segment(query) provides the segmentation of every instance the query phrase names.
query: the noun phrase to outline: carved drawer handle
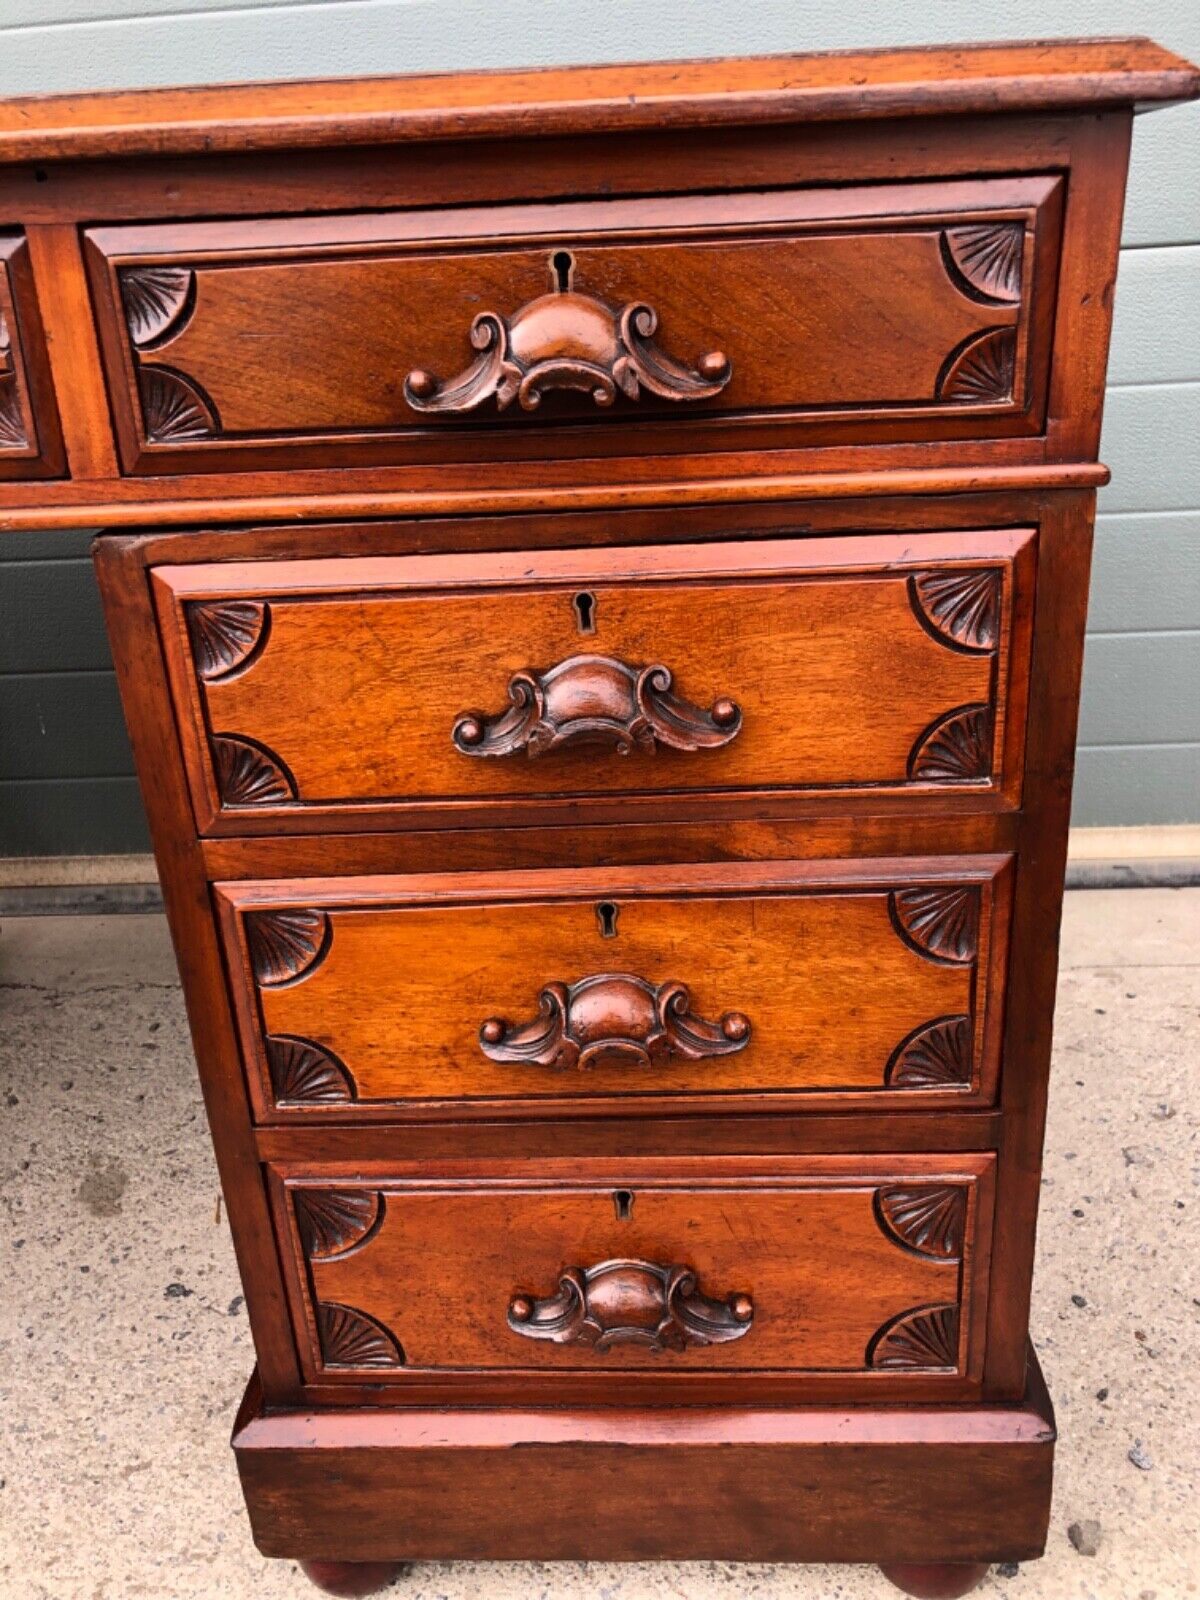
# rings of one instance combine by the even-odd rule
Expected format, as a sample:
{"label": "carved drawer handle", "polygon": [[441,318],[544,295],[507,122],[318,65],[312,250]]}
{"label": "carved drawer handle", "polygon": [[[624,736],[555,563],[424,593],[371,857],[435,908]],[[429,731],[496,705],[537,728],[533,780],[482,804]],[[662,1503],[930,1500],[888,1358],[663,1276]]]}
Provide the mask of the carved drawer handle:
{"label": "carved drawer handle", "polygon": [[691,1012],[689,991],[683,984],[669,981],[657,986],[629,974],[599,974],[570,985],[552,981],[539,994],[539,1016],[532,1021],[512,1026],[501,1018],[490,1018],[479,1028],[481,1050],[494,1062],[584,1069],[607,1057],[643,1066],[662,1065],[673,1057],[698,1061],[733,1054],[746,1047],[752,1030],[749,1019],[740,1012],[726,1012],[716,1024]]}
{"label": "carved drawer handle", "polygon": [[619,392],[636,402],[644,391],[668,401],[703,400],[716,396],[730,380],[732,369],[728,356],[716,349],[699,356],[694,369],[670,356],[653,342],[659,318],[651,305],[635,301],[618,310],[597,298],[571,289],[574,261],[568,251],[558,251],[551,257],[552,292],[534,299],[508,318],[489,310],[478,313],[470,324],[470,343],[480,354],[466,369],[445,382],[420,367],[409,372],[404,385],[405,399],[416,412],[463,416],[493,398],[502,411],[516,398],[523,410],[534,411],[547,391],[566,390],[589,394],[597,407],[612,406]]}
{"label": "carved drawer handle", "polygon": [[718,1301],[699,1293],[696,1272],[682,1265],[661,1266],[641,1260],[609,1260],[586,1269],[568,1266],[559,1275],[558,1292],[540,1300],[520,1293],[510,1300],[507,1322],[512,1331],[528,1338],[563,1344],[583,1344],[603,1353],[619,1344],[637,1345],[657,1351],[728,1342],[743,1337],[750,1329],[755,1308],[749,1295],[737,1293]]}
{"label": "carved drawer handle", "polygon": [[582,655],[566,659],[543,673],[528,668],[514,674],[507,685],[511,707],[492,716],[474,710],[461,713],[452,730],[453,743],[464,755],[494,757],[524,752],[532,758],[569,744],[604,743],[624,755],[635,749],[651,755],[659,744],[682,751],[721,748],[739,733],[743,716],[735,701],[720,696],[707,711],[671,693],[672,673],[662,664],[637,669],[611,656]]}

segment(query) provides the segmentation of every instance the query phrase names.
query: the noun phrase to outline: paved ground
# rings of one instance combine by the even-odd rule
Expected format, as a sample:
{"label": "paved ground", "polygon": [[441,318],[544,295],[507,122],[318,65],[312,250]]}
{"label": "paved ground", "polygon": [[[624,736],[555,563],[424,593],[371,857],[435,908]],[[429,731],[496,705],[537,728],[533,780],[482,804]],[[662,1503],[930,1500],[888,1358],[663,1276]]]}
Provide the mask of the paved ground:
{"label": "paved ground", "polygon": [[[226,1434],[252,1356],[163,922],[154,916],[9,919],[0,936],[0,1590],[4,1600],[269,1599],[313,1593],[290,1563],[263,1563],[247,1534]],[[1088,891],[1069,896],[1034,1329],[1060,1418],[1059,1471],[1048,1557],[1014,1572],[994,1571],[980,1594],[1012,1600],[1183,1600],[1200,1589],[1200,1458],[1197,1407],[1200,1360],[1200,1104],[1194,1074],[1200,1055],[1200,890]],[[633,1596],[691,1600],[860,1600],[894,1593],[872,1569],[723,1566],[420,1566],[394,1587],[395,1600],[632,1600]],[[1091,1522],[1096,1554],[1079,1553],[1067,1529]]]}

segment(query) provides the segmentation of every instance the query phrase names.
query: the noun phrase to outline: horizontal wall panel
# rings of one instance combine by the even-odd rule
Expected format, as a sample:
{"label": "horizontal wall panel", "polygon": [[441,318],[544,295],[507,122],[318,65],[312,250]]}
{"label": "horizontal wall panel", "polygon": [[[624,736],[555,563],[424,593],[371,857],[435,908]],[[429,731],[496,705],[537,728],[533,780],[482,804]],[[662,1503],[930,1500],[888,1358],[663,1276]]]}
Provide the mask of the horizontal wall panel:
{"label": "horizontal wall panel", "polygon": [[[1123,233],[1124,243],[1137,246],[1200,242],[1200,103],[1194,102],[1136,118]],[[1194,0],[1181,0],[1191,14],[1191,43],[1182,42],[1179,28],[1170,46],[1194,61],[1200,60],[1199,9]]]}
{"label": "horizontal wall panel", "polygon": [[0,570],[0,674],[111,669],[111,660],[94,572],[89,559],[6,562]]}
{"label": "horizontal wall panel", "polygon": [[1092,636],[1086,644],[1079,732],[1080,745],[1172,743],[1200,739],[1200,631],[1184,633]]}
{"label": "horizontal wall panel", "polygon": [[1101,458],[1112,470],[1112,482],[1100,492],[1099,503],[1101,511],[1190,510],[1200,506],[1200,383],[1110,389],[1106,401]]}
{"label": "horizontal wall panel", "polygon": [[[13,532],[0,530],[0,569],[7,563],[12,561],[60,559],[72,560],[88,557],[96,531],[89,529],[40,529],[32,531]],[[0,570],[0,584],[5,574]]]}
{"label": "horizontal wall panel", "polygon": [[0,856],[37,856],[141,853],[149,848],[149,838],[136,782],[133,778],[82,779],[72,782],[45,780],[0,781]]}
{"label": "horizontal wall panel", "polygon": [[[1108,378],[1110,385],[1200,381],[1200,244],[1184,246],[1123,250],[1120,260]],[[1200,194],[1197,198],[1197,228],[1200,232]]]}
{"label": "horizontal wall panel", "polygon": [[1200,628],[1200,511],[1157,514],[1125,513],[1102,515],[1097,519],[1088,625],[1090,633],[1112,633]]}
{"label": "horizontal wall panel", "polygon": [[46,779],[64,777],[124,776],[133,772],[132,758],[126,737],[115,679],[111,673],[64,674],[0,678],[0,777]]}
{"label": "horizontal wall panel", "polygon": [[[47,28],[82,22],[99,22],[172,16],[215,11],[248,11],[272,6],[287,7],[295,4],[297,0],[52,0],[4,0],[0,0],[0,32],[13,28],[37,26]],[[315,0],[301,0],[311,5]]]}
{"label": "horizontal wall panel", "polygon": [[1128,748],[1081,749],[1077,756],[1073,825],[1083,827],[1200,823],[1200,744],[1176,746],[1148,746]]}

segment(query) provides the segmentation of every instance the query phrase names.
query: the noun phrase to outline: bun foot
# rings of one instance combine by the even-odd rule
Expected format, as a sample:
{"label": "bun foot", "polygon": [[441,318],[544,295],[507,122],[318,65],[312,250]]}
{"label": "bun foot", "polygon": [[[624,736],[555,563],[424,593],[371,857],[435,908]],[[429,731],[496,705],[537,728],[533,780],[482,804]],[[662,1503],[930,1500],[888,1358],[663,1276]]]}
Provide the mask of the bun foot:
{"label": "bun foot", "polygon": [[989,1563],[979,1563],[896,1563],[880,1564],[880,1570],[896,1587],[917,1600],[956,1600],[972,1591],[988,1573]]}
{"label": "bun foot", "polygon": [[391,1581],[407,1569],[409,1563],[393,1561],[349,1562],[329,1560],[312,1560],[299,1563],[304,1574],[316,1587],[332,1595],[349,1598],[368,1596],[387,1586]]}

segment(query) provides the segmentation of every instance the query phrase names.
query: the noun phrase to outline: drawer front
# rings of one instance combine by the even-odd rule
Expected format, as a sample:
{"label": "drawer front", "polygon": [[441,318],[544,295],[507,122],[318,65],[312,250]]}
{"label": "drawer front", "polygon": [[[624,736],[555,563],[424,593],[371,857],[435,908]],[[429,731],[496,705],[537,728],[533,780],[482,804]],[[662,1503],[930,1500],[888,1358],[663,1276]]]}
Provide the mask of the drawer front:
{"label": "drawer front", "polygon": [[787,1158],[766,1167],[748,1157],[676,1162],[668,1172],[643,1161],[509,1169],[503,1177],[407,1175],[369,1163],[343,1175],[284,1163],[272,1168],[272,1188],[305,1377],[310,1384],[371,1383],[391,1389],[432,1380],[543,1376],[547,1387],[574,1377],[623,1394],[639,1372],[665,1385],[730,1375],[834,1381],[851,1394],[926,1389],[961,1392],[979,1375],[994,1158],[984,1155]]}
{"label": "drawer front", "polygon": [[64,469],[63,448],[26,242],[23,232],[0,229],[0,479],[42,478],[61,474]]}
{"label": "drawer front", "polygon": [[1060,229],[1061,179],[1029,177],[528,206],[96,228],[87,234],[89,262],[125,469],[140,472],[562,456],[1033,435],[1044,428]]}
{"label": "drawer front", "polygon": [[1009,857],[975,857],[932,861],[783,862],[221,884],[215,892],[255,1110],[267,1122],[594,1113],[774,1109],[947,1109],[993,1101],[1000,1048],[1010,895]]}
{"label": "drawer front", "polygon": [[608,801],[610,815],[700,796],[706,816],[714,803],[821,794],[851,803],[1013,807],[1019,799],[1033,578],[1034,533],[1007,531],[639,548],[159,567],[156,591],[200,830],[235,833],[327,826],[553,820]]}

